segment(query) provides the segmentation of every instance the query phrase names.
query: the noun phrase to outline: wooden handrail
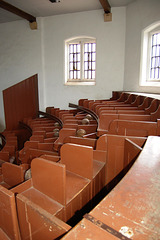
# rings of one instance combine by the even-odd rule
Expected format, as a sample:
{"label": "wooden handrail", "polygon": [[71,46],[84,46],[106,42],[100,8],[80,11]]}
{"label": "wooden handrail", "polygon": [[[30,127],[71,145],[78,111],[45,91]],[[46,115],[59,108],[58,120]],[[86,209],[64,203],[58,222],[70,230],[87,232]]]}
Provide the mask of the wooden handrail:
{"label": "wooden handrail", "polygon": [[62,123],[61,119],[60,119],[57,117],[48,113],[42,111],[38,111],[38,114],[46,117],[53,120],[58,122],[59,123],[61,127],[63,127],[63,123]]}

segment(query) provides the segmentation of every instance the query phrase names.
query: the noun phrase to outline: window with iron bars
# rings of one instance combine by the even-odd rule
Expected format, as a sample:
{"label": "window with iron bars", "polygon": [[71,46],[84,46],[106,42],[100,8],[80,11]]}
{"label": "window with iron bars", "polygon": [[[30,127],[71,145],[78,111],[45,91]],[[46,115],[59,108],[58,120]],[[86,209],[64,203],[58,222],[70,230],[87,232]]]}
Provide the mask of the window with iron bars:
{"label": "window with iron bars", "polygon": [[151,56],[150,63],[151,61],[150,66],[150,79],[153,80],[160,80],[160,32],[152,34],[151,41]]}
{"label": "window with iron bars", "polygon": [[95,39],[78,38],[73,40],[66,43],[66,49],[67,47],[66,54],[69,55],[65,58],[68,59],[67,64],[66,62],[67,76],[66,83],[79,83],[77,82],[93,84],[95,83],[96,75],[96,43]]}
{"label": "window with iron bars", "polygon": [[141,52],[140,71],[140,86],[147,86],[160,87],[160,21],[156,21],[158,22],[153,23],[147,27],[142,31],[142,39]]}

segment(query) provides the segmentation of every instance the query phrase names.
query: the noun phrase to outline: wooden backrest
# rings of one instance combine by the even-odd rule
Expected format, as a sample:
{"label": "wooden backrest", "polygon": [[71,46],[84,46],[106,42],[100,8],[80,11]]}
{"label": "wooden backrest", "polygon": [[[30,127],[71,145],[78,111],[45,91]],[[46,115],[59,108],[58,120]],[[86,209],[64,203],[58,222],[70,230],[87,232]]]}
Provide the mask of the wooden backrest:
{"label": "wooden backrest", "polygon": [[81,138],[72,136],[68,136],[70,137],[66,137],[64,140],[64,143],[71,143],[81,145],[90,146],[94,148],[94,150],[96,145],[96,141],[95,139],[87,138]]}
{"label": "wooden backrest", "polygon": [[32,179],[33,183],[33,187],[35,188],[49,197],[53,199],[63,205],[65,205],[66,201],[65,197],[66,189],[65,190],[66,182],[66,166],[62,164],[58,164],[41,158],[35,158],[31,163]]}
{"label": "wooden backrest", "polygon": [[113,120],[117,119],[124,120],[142,121],[149,121],[151,120],[151,116],[149,115],[143,115],[145,114],[138,115],[138,113],[136,114],[120,114],[116,113],[118,114],[112,113],[105,113],[101,112],[99,118],[99,129],[109,130],[109,126]]}
{"label": "wooden backrest", "polygon": [[108,133],[111,134],[121,135],[130,136],[143,136],[143,137],[151,135],[157,135],[157,123],[155,122],[139,121],[115,120],[113,121],[112,121],[109,127],[109,129]]}
{"label": "wooden backrest", "polygon": [[30,137],[30,141],[33,141],[44,142],[44,136],[42,135],[33,135]]}
{"label": "wooden backrest", "polygon": [[40,156],[42,157],[41,158],[45,159],[50,161],[57,162],[60,160],[60,156],[53,156],[45,154]]}
{"label": "wooden backrest", "polygon": [[31,148],[38,149],[38,141],[26,141],[24,144],[25,149]]}
{"label": "wooden backrest", "polygon": [[78,125],[78,129],[84,129],[86,131],[86,135],[87,134],[91,133],[96,132],[97,128],[97,124],[91,124],[93,125],[90,124],[88,125]]}
{"label": "wooden backrest", "polygon": [[53,142],[51,143],[38,143],[38,149],[42,150],[53,151]]}
{"label": "wooden backrest", "polygon": [[4,152],[0,151],[0,159],[8,162],[9,160],[9,152]]}
{"label": "wooden backrest", "polygon": [[63,123],[63,128],[68,128],[77,129],[78,128],[78,124],[70,123],[65,123],[64,125]]}
{"label": "wooden backrest", "polygon": [[92,179],[93,171],[93,148],[91,147],[74,144],[72,144],[66,143],[68,144],[64,144],[61,148],[61,163],[64,164],[65,164],[67,170],[74,173],[86,178],[91,179]]}
{"label": "wooden backrest", "polygon": [[72,129],[66,128],[65,129],[61,129],[59,132],[59,136],[58,140],[57,138],[58,142],[63,143],[63,141],[65,138],[66,137],[71,136],[75,136],[76,134],[76,129]]}

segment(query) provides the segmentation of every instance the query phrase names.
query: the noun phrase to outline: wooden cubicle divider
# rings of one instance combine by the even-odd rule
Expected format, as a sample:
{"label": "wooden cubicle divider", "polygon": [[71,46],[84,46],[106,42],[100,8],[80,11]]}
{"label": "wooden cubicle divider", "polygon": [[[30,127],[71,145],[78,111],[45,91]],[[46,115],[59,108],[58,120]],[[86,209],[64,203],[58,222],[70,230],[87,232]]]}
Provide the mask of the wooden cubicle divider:
{"label": "wooden cubicle divider", "polygon": [[30,117],[36,117],[39,109],[38,92],[38,75],[36,74],[32,76],[8,88],[4,90],[3,91],[4,110],[5,114],[6,130],[13,130],[18,128],[19,121],[21,121],[25,118]]}

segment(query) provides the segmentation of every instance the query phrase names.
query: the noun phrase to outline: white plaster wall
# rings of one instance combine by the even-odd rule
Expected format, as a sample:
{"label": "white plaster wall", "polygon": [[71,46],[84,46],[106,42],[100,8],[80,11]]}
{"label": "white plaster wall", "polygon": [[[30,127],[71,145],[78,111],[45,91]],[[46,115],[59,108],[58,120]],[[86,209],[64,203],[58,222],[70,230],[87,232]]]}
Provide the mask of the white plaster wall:
{"label": "white plaster wall", "polygon": [[43,89],[43,79],[42,62],[41,29],[42,28],[40,18],[38,21],[38,30],[31,30],[27,21],[23,20],[6,23],[0,24],[0,131],[2,131],[4,127],[4,121],[3,100],[2,91],[7,88],[37,73],[38,73],[39,77],[39,91],[40,105],[43,109],[43,102],[44,98]]}
{"label": "white plaster wall", "polygon": [[[45,106],[53,106],[67,109],[69,102],[73,103],[77,103],[79,98],[100,99],[109,98],[113,90],[122,90],[123,87],[124,71],[125,36],[126,21],[126,10],[125,6],[120,8],[112,8],[113,19],[112,22],[104,22],[103,15],[103,10],[100,10],[85,12],[55,16],[43,18],[43,27],[44,58],[45,80]],[[96,84],[95,86],[68,86],[64,85],[64,41],[69,38],[76,36],[84,36],[82,35],[95,37],[97,41],[97,61]]]}
{"label": "white plaster wall", "polygon": [[160,87],[145,87],[139,86],[140,63],[141,51],[141,38],[142,30],[153,23],[160,20],[160,0],[136,0],[136,1],[132,3],[127,7],[126,16],[126,40],[125,59],[125,63],[124,86],[124,90],[129,91],[138,91],[156,93],[160,93]]}

